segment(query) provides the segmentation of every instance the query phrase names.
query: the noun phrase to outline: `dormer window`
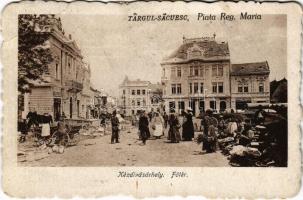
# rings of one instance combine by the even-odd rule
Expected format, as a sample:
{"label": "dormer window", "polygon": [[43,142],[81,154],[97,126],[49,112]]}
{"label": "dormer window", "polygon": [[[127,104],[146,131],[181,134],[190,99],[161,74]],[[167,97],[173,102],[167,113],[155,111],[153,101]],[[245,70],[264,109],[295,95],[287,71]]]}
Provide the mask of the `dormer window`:
{"label": "dormer window", "polygon": [[189,58],[193,58],[202,56],[204,53],[200,47],[198,45],[194,44],[194,46],[188,49],[187,53],[188,57]]}

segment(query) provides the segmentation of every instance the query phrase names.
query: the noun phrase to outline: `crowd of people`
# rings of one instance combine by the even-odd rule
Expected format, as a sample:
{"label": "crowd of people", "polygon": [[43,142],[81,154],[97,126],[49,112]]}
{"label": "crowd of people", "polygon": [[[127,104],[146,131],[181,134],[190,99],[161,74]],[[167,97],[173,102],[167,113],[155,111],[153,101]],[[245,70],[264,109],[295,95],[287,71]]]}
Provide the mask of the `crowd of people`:
{"label": "crowd of people", "polygon": [[[151,110],[149,113],[144,110],[139,111],[137,116],[132,116],[132,125],[136,126],[138,127],[139,139],[142,140],[142,145],[145,145],[147,140],[151,138],[158,139],[166,135],[168,140],[172,143],[178,143],[181,141],[192,141],[194,137],[194,132],[193,115],[191,107],[186,109],[186,110],[182,112],[182,116],[183,120],[180,122],[178,115],[172,112],[169,116],[166,112],[161,113],[158,109],[157,111]],[[119,143],[119,125],[121,116],[116,109],[113,113],[111,120],[112,128],[112,143]]]}
{"label": "crowd of people", "polygon": [[[266,113],[263,108],[260,107],[253,112],[253,116],[246,116],[242,113],[215,113],[211,110],[207,110],[199,115],[198,121],[196,117],[194,124],[192,108],[188,108],[179,115],[175,113],[168,114],[165,112],[161,113],[160,110],[147,112],[142,109],[137,116],[132,116],[132,124],[138,127],[139,138],[142,142],[141,145],[146,145],[148,138],[158,139],[164,137],[172,143],[178,143],[181,141],[191,141],[196,140],[198,144],[202,144],[202,152],[211,153],[221,150],[223,154],[229,156],[230,164],[237,166],[258,165],[263,166],[273,163],[278,166],[284,166],[287,161],[287,122],[286,118],[279,113],[272,115]],[[112,125],[112,143],[119,142],[119,125],[121,116],[115,110],[111,119]],[[254,163],[247,164],[246,159],[250,159],[253,157]],[[195,139],[195,131],[199,133]],[[197,121],[200,123],[197,127]]]}
{"label": "crowd of people", "polygon": [[287,109],[287,107],[278,109],[278,112],[269,113],[264,111],[263,107],[260,107],[254,111],[252,116],[245,116],[245,114],[231,113],[220,114],[215,116],[213,114],[209,109],[202,118],[201,125],[202,123],[203,134],[199,135],[197,141],[203,144],[203,149],[207,152],[214,152],[219,149],[221,150],[223,154],[227,156],[232,166],[287,166],[287,116],[283,115]]}
{"label": "crowd of people", "polygon": [[[287,107],[280,107],[270,108],[277,113],[272,114],[268,113],[261,107],[254,111],[252,116],[247,116],[242,113],[213,113],[212,109],[201,113],[198,119],[194,117],[192,109],[188,108],[179,115],[175,113],[169,113],[151,110],[150,113],[142,109],[137,116],[132,116],[132,125],[138,128],[138,138],[142,141],[141,145],[146,145],[147,140],[165,138],[171,143],[177,143],[196,140],[198,144],[202,144],[201,152],[212,153],[221,150],[223,154],[229,156],[230,164],[236,166],[267,166],[271,164],[278,166],[287,166]],[[35,138],[38,146],[42,148],[51,147],[53,152],[62,153],[67,143],[70,139],[70,127],[65,124],[65,117],[64,113],[59,118],[54,128],[52,116],[47,113],[40,115],[32,109],[25,118],[27,119],[18,121],[18,130],[22,133],[18,142],[24,142],[28,132],[39,133]],[[121,114],[119,110],[114,110],[112,114],[105,113],[100,115],[100,126],[106,127],[107,122],[110,121],[112,130],[111,139],[112,144],[120,142],[120,134],[125,116]],[[195,132],[199,134],[195,137]],[[34,130],[39,128],[39,131]]]}

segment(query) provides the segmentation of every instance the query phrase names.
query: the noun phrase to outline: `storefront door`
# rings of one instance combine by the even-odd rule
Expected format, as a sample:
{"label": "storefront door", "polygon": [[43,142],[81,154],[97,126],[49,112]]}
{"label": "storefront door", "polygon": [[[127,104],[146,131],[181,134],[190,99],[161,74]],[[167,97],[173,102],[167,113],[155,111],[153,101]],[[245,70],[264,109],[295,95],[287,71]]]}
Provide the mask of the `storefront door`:
{"label": "storefront door", "polygon": [[72,118],[73,108],[73,100],[71,96],[70,98],[70,118]]}
{"label": "storefront door", "polygon": [[80,117],[80,100],[77,100],[77,117]]}
{"label": "storefront door", "polygon": [[200,112],[203,111],[205,111],[205,104],[203,100],[200,100],[199,104],[199,108]]}
{"label": "storefront door", "polygon": [[220,111],[222,112],[226,110],[226,102],[224,101],[220,101]]}
{"label": "storefront door", "polygon": [[61,112],[61,99],[59,98],[54,98],[54,103],[53,108],[54,112],[54,116],[53,116],[55,120],[56,121],[60,120]]}
{"label": "storefront door", "polygon": [[190,100],[189,102],[189,106],[192,110],[192,112],[195,116],[196,112],[196,105],[195,107],[196,103],[197,100]]}
{"label": "storefront door", "polygon": [[173,102],[169,102],[169,112],[171,113],[175,113],[176,112],[175,109],[176,105],[175,107],[175,101],[171,101]]}

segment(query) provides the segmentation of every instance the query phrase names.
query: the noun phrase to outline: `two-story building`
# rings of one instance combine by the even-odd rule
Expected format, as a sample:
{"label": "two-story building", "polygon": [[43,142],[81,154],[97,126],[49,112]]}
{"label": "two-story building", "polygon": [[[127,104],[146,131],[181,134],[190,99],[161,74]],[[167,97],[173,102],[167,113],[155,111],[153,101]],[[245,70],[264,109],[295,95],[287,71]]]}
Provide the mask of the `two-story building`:
{"label": "two-story building", "polygon": [[245,108],[247,103],[269,103],[270,99],[270,95],[269,74],[270,73],[268,63],[266,62],[257,62],[259,63],[254,63],[232,64],[231,67],[231,85],[234,87],[231,87],[231,107],[234,108],[241,109]]}
{"label": "two-story building", "polygon": [[[221,111],[228,109],[240,109],[242,101],[249,102],[269,102],[269,68],[267,62],[259,63],[239,64],[231,65],[229,47],[227,42],[219,42],[215,40],[215,33],[213,37],[194,38],[190,39],[183,38],[183,44],[172,54],[161,63],[162,71],[161,81],[164,86],[163,93],[163,98],[165,101],[165,107],[166,111],[180,113],[180,111],[188,107],[192,109],[194,114],[198,115],[201,110],[211,109]],[[249,77],[251,88],[246,92],[238,92],[238,83],[241,78],[245,80]],[[249,101],[248,98],[249,96],[251,96]]]}

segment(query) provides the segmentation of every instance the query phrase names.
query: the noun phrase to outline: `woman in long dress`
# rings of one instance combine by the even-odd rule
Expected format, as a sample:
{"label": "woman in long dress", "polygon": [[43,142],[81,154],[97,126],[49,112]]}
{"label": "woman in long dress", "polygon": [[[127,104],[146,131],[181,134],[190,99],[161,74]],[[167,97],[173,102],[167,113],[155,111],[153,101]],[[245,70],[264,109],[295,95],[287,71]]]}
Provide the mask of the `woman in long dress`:
{"label": "woman in long dress", "polygon": [[171,114],[169,120],[169,137],[168,137],[172,144],[173,143],[180,143],[178,142],[182,139],[181,138],[179,130],[181,126],[180,126],[178,118],[173,114]]}
{"label": "woman in long dress", "polygon": [[50,128],[50,126],[53,121],[52,116],[50,114],[46,113],[45,113],[42,118],[41,121],[42,130],[41,131],[41,137],[43,138],[43,142],[41,146],[39,146],[43,149],[46,148],[46,144],[48,139],[49,139],[51,133]]}
{"label": "woman in long dress", "polygon": [[161,139],[159,138],[163,135],[164,127],[164,121],[161,115],[157,112],[156,112],[154,117],[152,119],[152,124],[153,136],[157,139]]}
{"label": "woman in long dress", "polygon": [[41,136],[45,138],[46,137],[50,136],[50,124],[53,122],[52,117],[52,116],[47,113],[45,113],[42,120],[42,129]]}
{"label": "woman in long dress", "polygon": [[194,136],[194,127],[192,118],[193,116],[191,112],[192,111],[190,107],[189,109],[188,107],[187,112],[183,112],[184,121],[182,127],[183,127],[182,132],[182,137],[184,141],[192,141],[192,139]]}

